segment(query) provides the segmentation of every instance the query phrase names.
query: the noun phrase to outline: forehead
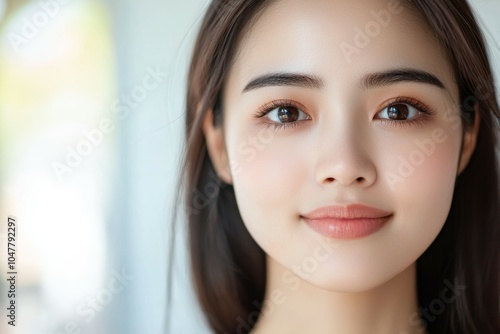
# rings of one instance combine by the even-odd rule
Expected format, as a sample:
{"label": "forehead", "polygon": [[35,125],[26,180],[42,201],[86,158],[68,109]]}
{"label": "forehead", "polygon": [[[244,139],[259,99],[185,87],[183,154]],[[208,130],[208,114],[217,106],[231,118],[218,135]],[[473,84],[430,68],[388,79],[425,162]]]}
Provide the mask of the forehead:
{"label": "forehead", "polygon": [[230,89],[243,87],[250,78],[269,72],[286,71],[309,73],[321,76],[328,86],[344,87],[350,83],[355,84],[365,73],[401,67],[421,69],[432,73],[441,78],[448,87],[454,87],[452,71],[444,53],[429,27],[420,19],[415,10],[407,5],[405,1],[391,0],[280,0],[272,3],[257,17],[243,36],[230,71],[228,81]]}

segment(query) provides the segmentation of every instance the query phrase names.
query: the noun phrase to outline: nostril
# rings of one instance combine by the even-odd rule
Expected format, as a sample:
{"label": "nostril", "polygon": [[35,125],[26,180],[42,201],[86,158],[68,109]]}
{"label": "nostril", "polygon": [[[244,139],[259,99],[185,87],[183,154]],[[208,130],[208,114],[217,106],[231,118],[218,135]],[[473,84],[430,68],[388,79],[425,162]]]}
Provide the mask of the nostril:
{"label": "nostril", "polygon": [[338,183],[346,185],[356,183],[362,185],[366,184],[368,182],[367,178],[366,178],[362,176],[355,178],[349,178],[344,181],[346,182],[343,182],[340,178],[336,178],[329,176],[331,177],[326,177],[324,178],[322,183],[325,184]]}

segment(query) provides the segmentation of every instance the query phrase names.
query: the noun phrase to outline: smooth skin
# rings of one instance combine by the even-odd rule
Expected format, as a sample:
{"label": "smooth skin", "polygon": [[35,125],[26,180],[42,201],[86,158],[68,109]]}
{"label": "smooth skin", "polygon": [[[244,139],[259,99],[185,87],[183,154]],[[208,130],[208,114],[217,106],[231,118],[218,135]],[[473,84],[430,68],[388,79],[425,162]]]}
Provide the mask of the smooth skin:
{"label": "smooth skin", "polygon": [[[209,153],[219,176],[234,187],[238,206],[246,227],[267,255],[267,285],[264,311],[252,333],[379,334],[426,333],[419,322],[416,283],[416,260],[429,246],[443,227],[450,208],[456,178],[465,168],[474,150],[479,126],[479,115],[472,130],[464,132],[460,118],[458,89],[450,65],[431,32],[408,8],[385,0],[284,0],[274,2],[257,17],[242,39],[223,91],[224,121],[221,127],[212,127],[211,112],[207,114],[203,127]],[[392,218],[376,233],[357,239],[333,239],[317,234],[300,217],[313,209],[328,205],[360,203],[392,212]],[[409,69],[429,73],[438,79],[444,87],[431,83],[406,79],[367,85],[366,76],[400,69]],[[356,47],[356,33],[376,21],[372,13],[382,11],[390,12],[390,22],[384,26],[379,23],[379,33],[373,28],[368,44],[349,56],[342,44]],[[410,98],[430,108],[434,113],[429,116],[413,105],[397,102],[395,112],[408,111],[404,118],[390,119],[388,106],[398,97]],[[256,78],[276,73],[305,76],[316,80],[274,81],[247,87]],[[276,100],[286,100],[290,118],[283,117],[283,109],[275,108],[260,118],[256,116],[260,109]],[[280,129],[274,125],[291,121],[297,125]]]}

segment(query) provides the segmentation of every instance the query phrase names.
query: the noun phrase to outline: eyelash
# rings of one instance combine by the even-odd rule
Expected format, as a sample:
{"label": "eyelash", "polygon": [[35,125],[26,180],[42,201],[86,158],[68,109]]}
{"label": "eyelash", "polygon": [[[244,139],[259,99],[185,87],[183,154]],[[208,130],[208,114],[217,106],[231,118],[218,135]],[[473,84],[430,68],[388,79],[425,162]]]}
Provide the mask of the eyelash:
{"label": "eyelash", "polygon": [[421,126],[432,116],[436,114],[436,112],[428,106],[417,99],[410,97],[399,96],[393,99],[377,112],[377,114],[389,107],[395,105],[401,104],[405,104],[410,106],[416,109],[420,114],[413,119],[405,121],[398,121],[387,119],[381,119],[382,124],[398,127]]}
{"label": "eyelash", "polygon": [[[274,109],[282,107],[293,107],[298,109],[302,111],[304,108],[295,102],[291,100],[283,99],[275,100],[261,107],[254,117],[261,118],[265,116]],[[303,124],[300,120],[292,123],[274,123],[276,122],[270,123],[264,122],[261,124],[265,124],[267,128],[274,126],[274,130],[277,130],[285,128],[294,128]]]}
{"label": "eyelash", "polygon": [[[382,124],[397,127],[422,126],[427,119],[436,113],[429,107],[415,98],[409,97],[399,96],[393,99],[378,111],[377,114],[381,112],[385,109],[393,105],[404,104],[408,105],[416,109],[420,114],[420,115],[411,120],[403,121],[398,121],[387,119],[381,119]],[[255,115],[256,118],[261,118],[265,116],[274,109],[282,107],[293,107],[298,109],[305,113],[302,106],[291,100],[283,99],[275,100],[261,107]],[[294,128],[303,125],[303,120],[289,123],[280,123],[272,122],[274,123],[263,122],[267,128],[274,126],[274,131],[287,128]]]}

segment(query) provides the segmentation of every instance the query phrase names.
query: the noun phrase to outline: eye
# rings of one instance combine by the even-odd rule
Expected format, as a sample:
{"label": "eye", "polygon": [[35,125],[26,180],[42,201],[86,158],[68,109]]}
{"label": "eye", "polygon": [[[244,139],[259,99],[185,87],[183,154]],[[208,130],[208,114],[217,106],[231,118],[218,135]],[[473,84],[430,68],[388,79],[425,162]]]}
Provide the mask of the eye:
{"label": "eye", "polygon": [[378,118],[382,119],[382,122],[394,126],[398,126],[421,125],[435,113],[433,110],[423,103],[413,98],[405,97],[398,97],[391,101],[389,105],[377,113]]}
{"label": "eye", "polygon": [[265,123],[267,127],[274,126],[275,131],[276,130],[287,127],[295,127],[301,125],[303,120],[307,120],[311,119],[310,116],[303,111],[301,106],[299,106],[296,102],[289,100],[275,100],[261,107],[254,117],[259,118],[266,117],[270,122]]}
{"label": "eye", "polygon": [[397,104],[393,104],[383,109],[378,115],[386,115],[388,119],[392,120],[401,121],[406,121],[408,118],[413,119],[421,113],[412,106],[408,104],[399,103]]}
{"label": "eye", "polygon": [[303,111],[296,107],[292,106],[281,106],[273,109],[266,113],[268,118],[272,121],[279,123],[290,123],[295,122],[301,120],[308,119],[308,116]]}

